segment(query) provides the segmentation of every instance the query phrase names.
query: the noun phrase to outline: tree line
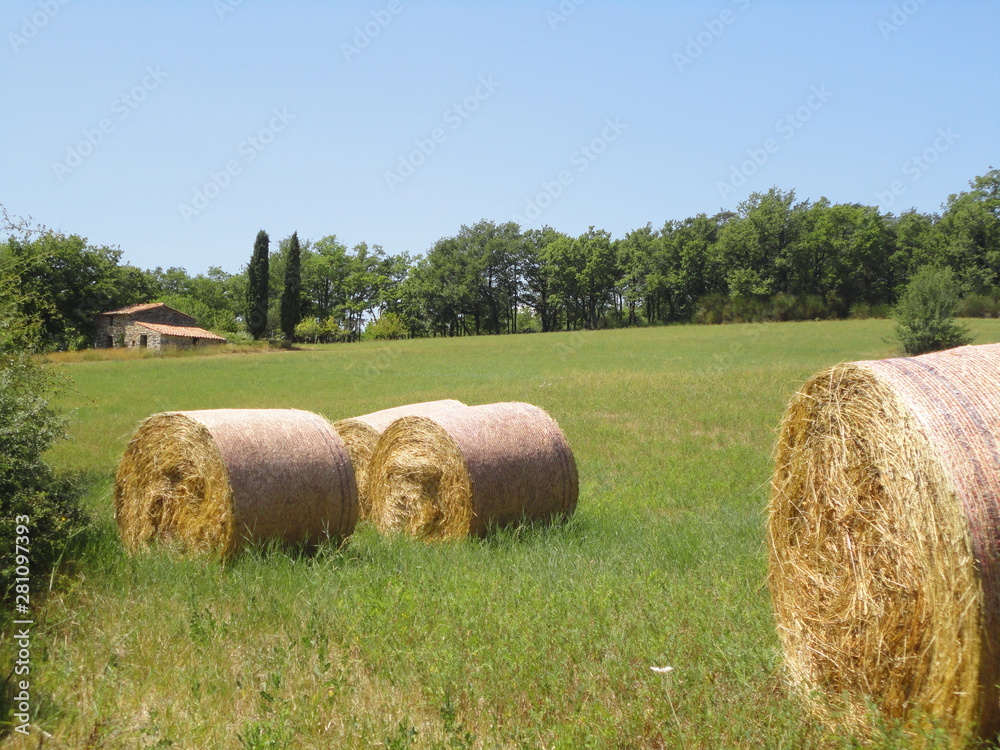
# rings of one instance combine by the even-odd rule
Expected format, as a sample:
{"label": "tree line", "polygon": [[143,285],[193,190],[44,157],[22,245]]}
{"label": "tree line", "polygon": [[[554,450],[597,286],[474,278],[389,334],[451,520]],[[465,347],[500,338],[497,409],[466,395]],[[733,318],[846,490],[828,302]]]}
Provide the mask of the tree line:
{"label": "tree line", "polygon": [[732,211],[668,221],[656,229],[649,223],[617,239],[595,226],[575,237],[548,227],[524,230],[515,223],[483,220],[440,239],[422,256],[394,255],[363,242],[349,248],[334,235],[300,242],[297,232],[273,244],[265,230],[258,233],[250,263],[237,274],[215,267],[193,277],[183,268],[143,270],[122,263],[120,250],[90,246],[79,237],[45,236],[29,241],[12,236],[0,249],[0,264],[16,269],[52,349],[89,345],[94,313],[153,298],[197,317],[202,325],[232,338],[294,338],[306,341],[350,341],[364,337],[453,336],[637,326],[677,323],[860,317],[886,314],[917,270],[929,265],[953,270],[964,299],[960,314],[1000,314],[1000,170],[993,169],[969,182],[969,190],[950,195],[939,213],[884,213],[874,206],[797,199],[794,192],[776,188],[751,194]]}

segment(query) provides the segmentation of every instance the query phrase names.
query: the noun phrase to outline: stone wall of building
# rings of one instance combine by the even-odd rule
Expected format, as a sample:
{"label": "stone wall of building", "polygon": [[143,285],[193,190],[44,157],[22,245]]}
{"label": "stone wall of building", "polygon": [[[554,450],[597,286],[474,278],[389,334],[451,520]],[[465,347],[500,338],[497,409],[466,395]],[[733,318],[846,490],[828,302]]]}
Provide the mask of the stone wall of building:
{"label": "stone wall of building", "polygon": [[96,348],[110,348],[119,347],[124,345],[124,327],[115,325],[116,319],[127,317],[125,316],[110,316],[102,315],[97,317],[96,322],[95,340],[94,344]]}
{"label": "stone wall of building", "polygon": [[132,324],[124,327],[124,345],[129,348],[137,347],[142,348],[159,349],[166,339],[171,337],[164,336],[160,333],[138,325]]}

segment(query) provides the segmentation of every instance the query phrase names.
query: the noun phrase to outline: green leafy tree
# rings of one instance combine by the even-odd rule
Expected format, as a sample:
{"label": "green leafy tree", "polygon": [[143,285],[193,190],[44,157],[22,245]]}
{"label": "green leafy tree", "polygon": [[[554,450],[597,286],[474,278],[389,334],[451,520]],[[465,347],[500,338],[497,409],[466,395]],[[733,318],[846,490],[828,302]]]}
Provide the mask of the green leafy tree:
{"label": "green leafy tree", "polygon": [[709,293],[722,294],[727,287],[725,278],[720,274],[720,264],[714,262],[713,249],[716,245],[719,228],[719,219],[700,214],[695,217],[680,221],[667,222],[660,231],[654,251],[650,273],[646,283],[646,316],[649,321],[687,321],[693,313],[698,299]]}
{"label": "green leafy tree", "polygon": [[477,331],[492,334],[516,332],[516,310],[519,303],[520,279],[520,269],[522,261],[522,240],[519,228],[513,221],[499,225],[484,219],[469,227],[463,226],[458,237],[476,275],[475,292]]}
{"label": "green leafy tree", "polygon": [[150,274],[132,266],[120,264],[122,252],[118,249],[90,246],[85,239],[75,235],[67,236],[52,232],[42,232],[27,236],[12,236],[0,248],[0,258],[11,274],[20,293],[18,297],[19,314],[40,324],[40,347],[47,350],[84,348],[92,344],[95,331],[95,317],[98,313],[136,303],[148,302],[155,296],[156,286],[154,279]]}
{"label": "green leafy tree", "polygon": [[257,234],[251,259],[248,269],[248,282],[245,312],[245,321],[248,332],[256,340],[262,339],[267,329],[268,311],[269,277],[269,259],[268,255],[269,239],[267,232],[262,229]]}
{"label": "green leafy tree", "polygon": [[551,256],[547,251],[548,246],[561,239],[565,242],[569,242],[570,238],[545,225],[542,229],[529,229],[523,233],[521,279],[524,288],[523,295],[524,302],[533,310],[543,332],[555,331],[559,325],[560,307],[557,295],[555,277],[556,269],[551,262]]}
{"label": "green leafy tree", "polygon": [[624,321],[626,325],[635,325],[638,321],[637,311],[649,294],[649,282],[652,277],[654,258],[660,240],[648,222],[644,227],[630,231],[620,243],[617,255],[620,266],[620,286],[616,293],[628,311]]}
{"label": "green leafy tree", "polygon": [[301,262],[302,272],[302,287],[304,299],[304,315],[310,315],[322,319],[330,317],[336,309],[346,303],[344,289],[349,270],[348,249],[333,235],[329,235],[311,244],[310,248],[303,250]]}
{"label": "green leafy tree", "polygon": [[619,280],[620,270],[611,236],[606,230],[597,230],[592,226],[575,241],[581,246],[579,251],[584,259],[583,269],[578,273],[580,288],[582,292],[586,324],[589,329],[597,329],[608,306],[614,299],[614,294]]}
{"label": "green leafy tree", "polygon": [[910,277],[921,267],[927,265],[939,265],[945,263],[943,235],[938,226],[940,216],[920,213],[915,210],[910,210],[896,217],[891,215],[885,219],[890,233],[891,253],[890,263],[897,273],[896,286],[901,288]]}
{"label": "green leafy tree", "polygon": [[733,296],[762,295],[787,291],[789,265],[786,254],[797,240],[802,207],[795,206],[795,191],[784,192],[772,187],[767,193],[753,193],[738,206],[738,216],[726,222],[719,232],[717,252],[724,267],[723,277],[728,280]]}
{"label": "green leafy tree", "polygon": [[363,242],[355,246],[347,259],[347,272],[343,289],[345,301],[342,309],[345,326],[349,332],[353,341],[361,338],[365,318],[372,315],[379,305],[380,294],[385,278],[383,272],[383,263],[385,255],[381,247],[377,245],[370,247]]}
{"label": "green leafy tree", "polygon": [[375,318],[386,312],[398,313],[411,330],[412,311],[408,299],[404,294],[403,287],[412,271],[413,260],[407,252],[397,255],[386,255],[380,263],[380,277],[381,281],[376,300],[376,307],[372,312]]}
{"label": "green leafy tree", "polygon": [[785,293],[799,297],[813,296],[820,297],[831,313],[843,316],[856,304],[876,304],[892,298],[897,282],[897,269],[895,265],[899,258],[893,256],[892,231],[876,208],[852,204],[832,204],[825,197],[810,205],[800,204],[797,237],[783,255],[786,278]]}
{"label": "green leafy tree", "polygon": [[189,277],[185,269],[172,267],[165,271],[158,267],[151,272],[157,290],[156,299],[175,309],[195,317],[201,327],[225,334],[238,332],[242,329],[237,319],[243,316],[246,300],[246,274],[230,274],[213,265],[206,274]]}
{"label": "green leafy tree", "polygon": [[942,236],[943,252],[948,263],[958,274],[967,289],[974,292],[987,291],[1000,284],[1000,170],[992,169],[987,174],[977,177],[970,182],[971,190],[950,196],[938,226]]}
{"label": "green leafy tree", "polygon": [[955,273],[948,267],[924,266],[914,275],[905,289],[895,309],[896,335],[907,354],[914,355],[969,344],[972,339],[967,329],[956,322],[954,316],[959,304],[959,286]]}
{"label": "green leafy tree", "polygon": [[281,297],[280,312],[281,329],[285,338],[291,340],[295,334],[295,328],[302,319],[301,276],[301,250],[296,231],[292,236],[289,244],[284,277],[284,284]]}
{"label": "green leafy tree", "polygon": [[541,261],[550,280],[550,303],[555,308],[555,313],[565,324],[566,330],[580,328],[585,318],[585,290],[582,282],[587,262],[583,243],[566,235],[560,234],[541,249]]}
{"label": "green leafy tree", "polygon": [[459,238],[449,237],[438,240],[426,256],[419,261],[414,269],[409,291],[419,300],[419,314],[432,334],[454,336],[479,332],[482,308],[476,297],[479,281],[478,269],[474,259]]}

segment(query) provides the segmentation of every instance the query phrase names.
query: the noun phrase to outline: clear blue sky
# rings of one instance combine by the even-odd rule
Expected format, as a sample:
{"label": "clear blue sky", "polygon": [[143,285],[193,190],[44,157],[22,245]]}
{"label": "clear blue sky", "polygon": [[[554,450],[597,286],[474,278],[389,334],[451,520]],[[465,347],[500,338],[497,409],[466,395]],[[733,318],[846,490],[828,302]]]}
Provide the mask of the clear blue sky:
{"label": "clear blue sky", "polygon": [[10,212],[124,251],[124,260],[144,268],[179,265],[196,274],[214,265],[235,272],[248,260],[257,230],[265,228],[274,242],[296,230],[304,240],[334,234],[347,244],[380,244],[389,252],[423,253],[437,240],[483,218],[557,228],[575,236],[594,224],[618,237],[637,227],[733,208],[751,192],[777,186],[805,199],[880,204],[884,210],[937,212],[945,199],[1000,162],[1000,4],[995,0],[827,0],[714,0],[710,2],[550,0],[483,3],[410,0],[275,2],[268,0],[101,1],[97,0],[6,0],[0,9],[0,200]]}

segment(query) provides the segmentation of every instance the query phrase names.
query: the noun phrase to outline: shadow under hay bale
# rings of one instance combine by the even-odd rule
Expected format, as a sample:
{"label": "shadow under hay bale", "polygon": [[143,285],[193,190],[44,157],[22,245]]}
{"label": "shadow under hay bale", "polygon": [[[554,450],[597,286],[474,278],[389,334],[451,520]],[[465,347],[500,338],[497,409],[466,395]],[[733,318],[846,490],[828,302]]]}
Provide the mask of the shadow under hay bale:
{"label": "shadow under hay bale", "polygon": [[484,535],[490,528],[507,526],[524,520],[559,521],[573,514],[578,498],[578,477],[574,456],[560,428],[545,411],[525,403],[500,403],[447,411],[434,418],[406,416],[392,423],[378,440],[369,467],[369,481],[372,503],[371,520],[382,533],[405,533],[431,541]]}
{"label": "shadow under hay bale", "polygon": [[173,544],[188,552],[214,551],[227,558],[244,545],[276,541],[314,545],[329,538],[340,541],[350,535],[357,519],[357,490],[346,447],[326,418],[306,411],[283,409],[221,409],[153,414],[139,425],[119,464],[115,488],[115,516],[124,545],[132,552],[155,541]]}
{"label": "shadow under hay bale", "polygon": [[841,719],[863,731],[869,727],[868,702],[919,734],[929,723],[944,727],[960,743],[976,736],[992,738],[1000,727],[997,685],[1000,673],[1000,345],[964,347],[918,357],[841,364],[816,375],[794,396],[783,418],[776,449],[769,514],[769,583],[789,677],[822,715],[842,710]]}
{"label": "shadow under hay bale", "polygon": [[389,425],[398,419],[408,416],[419,416],[432,418],[457,408],[466,408],[465,404],[456,400],[446,399],[435,401],[416,403],[383,410],[356,417],[343,419],[333,423],[335,428],[349,451],[358,487],[359,507],[359,519],[366,519],[371,513],[371,502],[368,487],[368,474],[371,457],[379,437]]}

